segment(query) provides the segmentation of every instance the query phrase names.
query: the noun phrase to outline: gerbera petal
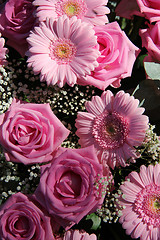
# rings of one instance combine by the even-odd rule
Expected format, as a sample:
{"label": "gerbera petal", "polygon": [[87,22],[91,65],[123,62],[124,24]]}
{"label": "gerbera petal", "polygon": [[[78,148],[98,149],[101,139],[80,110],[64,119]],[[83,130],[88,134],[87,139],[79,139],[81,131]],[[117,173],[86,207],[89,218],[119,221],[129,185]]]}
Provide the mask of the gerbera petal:
{"label": "gerbera petal", "polygon": [[57,70],[58,80],[57,85],[58,83],[59,87],[63,87],[64,83],[65,83],[66,71],[66,66],[65,65],[63,66],[64,65],[59,65],[59,66]]}
{"label": "gerbera petal", "polygon": [[147,169],[143,164],[140,168],[140,174],[139,174],[141,179],[145,186],[146,184],[146,186],[150,183],[147,172]]}
{"label": "gerbera petal", "polygon": [[64,38],[69,38],[70,34],[70,23],[69,18],[66,18],[65,22],[64,20],[64,27],[63,28],[64,30],[63,35],[64,33]]}
{"label": "gerbera petal", "polygon": [[136,227],[134,230],[133,234],[131,234],[135,237],[133,238],[139,238],[142,234],[145,228],[145,226],[143,222],[140,222]]}
{"label": "gerbera petal", "polygon": [[[148,180],[149,180],[149,182],[153,182],[153,171],[155,171],[156,168],[155,169],[153,168],[153,165],[149,165],[147,169],[147,176],[148,176]],[[160,171],[160,168],[159,171]],[[154,169],[154,170],[153,169]]]}
{"label": "gerbera petal", "polygon": [[57,37],[55,33],[48,28],[47,29],[45,24],[42,28],[41,28],[45,36],[50,40],[52,40]]}
{"label": "gerbera petal", "polygon": [[78,140],[80,141],[78,141],[81,146],[83,147],[90,146],[94,144],[94,142],[92,138],[87,138],[89,139],[85,138],[82,144],[81,139]]}
{"label": "gerbera petal", "polygon": [[149,234],[149,230],[147,229],[147,225],[145,225],[145,228],[141,235],[142,239],[150,240],[148,239],[150,239]]}
{"label": "gerbera petal", "polygon": [[68,85],[73,86],[76,82],[77,78],[75,73],[73,71],[70,66],[66,66],[66,80],[68,84]]}
{"label": "gerbera petal", "polygon": [[140,187],[139,187],[135,184],[131,182],[127,181],[125,181],[125,183],[120,187],[124,187],[123,188],[127,190],[125,191],[129,191],[132,195],[135,195],[139,193],[141,189]]}
{"label": "gerbera petal", "polygon": [[57,36],[60,38],[64,38],[64,31],[63,24],[64,24],[66,20],[65,16],[64,16],[60,18],[58,18],[56,26],[57,28]]}
{"label": "gerbera petal", "polygon": [[1,33],[0,36],[0,67],[7,65],[6,56],[6,55],[8,51],[7,47],[6,49],[5,47],[4,49],[5,39],[1,37]]}
{"label": "gerbera petal", "polygon": [[129,235],[130,235],[136,226],[132,223],[130,222],[123,222],[122,226],[125,230],[126,228],[126,234]]}
{"label": "gerbera petal", "polygon": [[83,112],[78,112],[78,119],[75,121],[78,122],[77,120],[81,121],[81,118],[84,119],[91,121],[96,117],[91,113]]}
{"label": "gerbera petal", "polygon": [[128,210],[128,213],[125,217],[125,221],[127,221],[128,223],[128,221],[132,222],[137,218],[137,214],[135,212],[131,211],[129,212]]}
{"label": "gerbera petal", "polygon": [[104,102],[105,108],[108,110],[112,110],[112,102],[114,98],[114,97],[113,93],[109,90],[103,92],[101,97],[103,102]]}
{"label": "gerbera petal", "polygon": [[81,66],[77,65],[76,62],[71,62],[70,65],[74,71],[78,73],[79,75],[84,76],[85,75],[85,71],[82,67],[81,69]]}
{"label": "gerbera petal", "polygon": [[104,105],[100,97],[98,96],[93,96],[92,99],[92,101],[89,101],[85,103],[86,110],[91,113],[95,115],[98,115],[102,113],[104,109]]}
{"label": "gerbera petal", "polygon": [[141,178],[140,178],[138,173],[136,172],[131,172],[131,174],[129,174],[129,176],[130,180],[138,186],[144,188],[145,187],[142,181],[141,182]]}
{"label": "gerbera petal", "polygon": [[155,175],[153,175],[154,179],[154,183],[159,186],[160,186],[160,165],[158,164],[156,164],[154,168],[153,174]]}
{"label": "gerbera petal", "polygon": [[157,228],[153,228],[152,233],[152,239],[157,240],[159,239],[159,230]]}

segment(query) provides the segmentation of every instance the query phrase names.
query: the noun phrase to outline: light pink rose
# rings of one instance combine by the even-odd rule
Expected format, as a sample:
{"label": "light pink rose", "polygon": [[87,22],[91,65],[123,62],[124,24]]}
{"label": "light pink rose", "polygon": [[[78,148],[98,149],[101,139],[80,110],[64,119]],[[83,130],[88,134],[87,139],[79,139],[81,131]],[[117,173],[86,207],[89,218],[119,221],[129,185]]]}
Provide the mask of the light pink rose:
{"label": "light pink rose", "polygon": [[35,205],[30,198],[26,196],[21,193],[17,193],[13,195],[1,206],[0,213],[0,234],[1,240],[32,240],[54,240],[53,232],[52,230],[50,217],[47,216],[46,213],[42,212],[42,210]]}
{"label": "light pink rose", "polygon": [[148,19],[149,19],[150,22],[155,22],[160,20],[160,1],[158,0],[136,0],[139,7],[141,13],[145,15],[144,16]]}
{"label": "light pink rose", "polygon": [[29,164],[47,162],[52,159],[52,153],[60,146],[64,139],[68,136],[69,132],[63,125],[57,117],[55,116],[50,107],[49,104],[45,104],[23,103],[14,99],[10,107],[6,113],[0,115],[0,143],[4,149],[5,155],[7,161],[20,162],[25,164]]}
{"label": "light pink rose", "polygon": [[35,196],[42,206],[48,211],[50,215],[55,218],[57,222],[67,230],[77,223],[85,216],[93,212],[102,205],[104,198],[103,192],[105,187],[101,178],[103,178],[102,171],[102,165],[99,163],[93,146],[88,147],[80,149],[61,149],[60,154],[55,158],[53,160],[49,166],[44,165],[42,173],[38,187],[35,192]]}
{"label": "light pink rose", "polygon": [[142,39],[142,46],[146,48],[148,52],[148,56],[146,58],[145,56],[145,61],[149,61],[149,62],[153,61],[154,62],[159,62],[160,64],[160,21],[153,25],[149,24],[149,28],[145,29],[141,29],[139,33]]}
{"label": "light pink rose", "polygon": [[64,236],[63,240],[97,240],[97,238],[95,234],[93,234],[89,235],[89,234],[82,230],[81,231],[77,230],[71,230],[67,231],[64,235]]}
{"label": "light pink rose", "polygon": [[137,15],[143,17],[144,15],[144,14],[140,12],[139,7],[136,1],[137,0],[121,0],[117,6],[115,10],[116,14],[117,15],[121,17],[128,18],[126,19],[130,19],[134,16],[132,15]]}
{"label": "light pink rose", "polygon": [[25,53],[28,48],[28,44],[26,40],[28,36],[30,31],[35,23],[35,18],[33,14],[35,8],[32,4],[33,0],[9,0],[2,4],[2,5],[0,9],[0,30],[3,36],[8,38],[7,44],[17,50],[21,55],[23,58],[25,55]]}
{"label": "light pink rose", "polygon": [[87,76],[87,79],[81,80],[80,79],[78,83],[82,85],[93,85],[99,89],[104,90],[110,85],[114,87],[120,87],[120,83],[121,79],[127,77],[131,76],[133,66],[137,56],[140,52],[139,48],[135,46],[121,29],[117,22],[113,22],[103,26],[97,26],[94,28],[97,39],[99,46],[99,50],[101,53],[100,57],[97,60],[99,65],[92,73],[92,74]]}

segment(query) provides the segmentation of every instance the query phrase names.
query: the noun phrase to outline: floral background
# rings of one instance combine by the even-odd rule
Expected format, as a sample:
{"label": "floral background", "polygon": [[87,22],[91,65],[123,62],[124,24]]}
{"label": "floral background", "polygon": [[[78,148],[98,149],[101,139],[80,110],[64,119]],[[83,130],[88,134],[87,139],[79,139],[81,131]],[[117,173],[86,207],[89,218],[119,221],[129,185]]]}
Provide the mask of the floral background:
{"label": "floral background", "polygon": [[118,1],[94,0],[9,0],[0,2],[0,152],[0,239],[38,239],[42,240],[51,239],[68,240],[139,239],[159,239],[160,233],[160,130],[160,20],[160,1],[148,0],[124,0]]}

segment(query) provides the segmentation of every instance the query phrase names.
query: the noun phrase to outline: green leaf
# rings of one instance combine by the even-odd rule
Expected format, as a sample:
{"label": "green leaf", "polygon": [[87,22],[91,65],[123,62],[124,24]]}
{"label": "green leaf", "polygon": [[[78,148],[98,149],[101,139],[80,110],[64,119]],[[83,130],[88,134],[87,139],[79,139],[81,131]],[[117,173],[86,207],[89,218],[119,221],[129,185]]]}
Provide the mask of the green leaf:
{"label": "green leaf", "polygon": [[145,101],[145,99],[144,99],[140,102],[139,107],[143,106],[143,105]]}
{"label": "green leaf", "polygon": [[142,54],[144,55],[139,55],[136,62],[138,68],[145,66],[144,65],[144,58],[148,55],[146,54]]}
{"label": "green leaf", "polygon": [[92,230],[96,231],[99,227],[101,223],[101,218],[94,213],[91,214],[86,216],[86,220],[88,221],[92,221],[92,223],[91,230]]}
{"label": "green leaf", "polygon": [[159,63],[151,62],[144,62],[144,67],[146,72],[149,77],[153,80],[155,79],[156,80],[160,80],[160,65]]}
{"label": "green leaf", "polygon": [[124,30],[127,25],[127,23],[125,18],[122,18],[121,27],[122,30]]}
{"label": "green leaf", "polygon": [[133,92],[132,95],[133,97],[134,95],[137,91],[138,89],[139,91],[139,83]]}

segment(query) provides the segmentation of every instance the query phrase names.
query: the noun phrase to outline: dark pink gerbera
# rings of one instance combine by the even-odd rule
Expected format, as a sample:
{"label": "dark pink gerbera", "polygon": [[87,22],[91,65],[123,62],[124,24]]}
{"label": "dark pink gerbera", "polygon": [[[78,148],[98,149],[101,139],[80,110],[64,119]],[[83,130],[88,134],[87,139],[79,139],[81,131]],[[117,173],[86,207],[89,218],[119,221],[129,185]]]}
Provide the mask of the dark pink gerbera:
{"label": "dark pink gerbera", "polygon": [[126,230],[126,234],[131,235],[132,238],[140,238],[140,240],[155,240],[159,239],[160,233],[160,165],[156,164],[155,166],[151,165],[150,164],[148,168],[143,165],[140,169],[140,173],[135,172],[131,172],[127,177],[125,182],[120,187],[123,195],[120,200],[120,204],[122,208],[123,205],[122,215],[120,218],[120,223],[122,223],[122,227]]}
{"label": "dark pink gerbera", "polygon": [[138,156],[134,147],[141,145],[145,137],[146,130],[148,127],[148,116],[142,115],[144,111],[144,108],[139,107],[139,101],[132,96],[122,91],[120,91],[114,96],[109,90],[104,92],[101,97],[97,96],[93,96],[91,101],[86,102],[86,108],[88,112],[79,112],[76,121],[77,132],[76,133],[80,139],[79,138],[79,142],[82,147],[87,146],[94,144],[95,148],[97,149],[98,155],[101,160],[106,162],[112,168],[119,165],[125,167],[128,159],[133,162]]}

